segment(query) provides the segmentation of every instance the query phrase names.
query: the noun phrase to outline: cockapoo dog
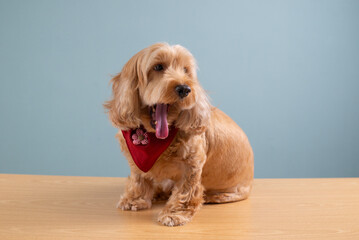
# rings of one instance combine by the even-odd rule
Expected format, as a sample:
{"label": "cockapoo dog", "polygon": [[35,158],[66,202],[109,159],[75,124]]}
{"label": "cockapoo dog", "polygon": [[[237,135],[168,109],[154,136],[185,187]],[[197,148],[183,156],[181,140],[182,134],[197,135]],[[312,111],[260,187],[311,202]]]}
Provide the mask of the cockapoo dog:
{"label": "cockapoo dog", "polygon": [[132,57],[124,66],[121,72],[111,80],[113,93],[112,99],[104,104],[113,125],[121,130],[116,136],[127,159],[131,170],[126,189],[118,204],[118,208],[125,210],[138,210],[150,208],[155,199],[168,199],[165,206],[158,215],[158,221],[162,224],[168,226],[178,226],[189,222],[194,215],[200,208],[203,203],[221,203],[239,201],[247,198],[251,190],[254,168],[252,149],[246,135],[234,121],[219,109],[211,105],[205,92],[200,85],[196,75],[196,63],[194,58],[188,50],[179,45],[172,46],[166,43],[157,43],[142,50]]}

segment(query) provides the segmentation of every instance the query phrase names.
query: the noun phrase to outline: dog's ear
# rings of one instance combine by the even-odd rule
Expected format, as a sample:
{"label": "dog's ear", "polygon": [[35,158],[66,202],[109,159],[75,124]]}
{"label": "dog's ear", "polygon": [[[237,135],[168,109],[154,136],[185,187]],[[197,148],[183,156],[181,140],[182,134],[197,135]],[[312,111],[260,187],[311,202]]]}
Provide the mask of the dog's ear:
{"label": "dog's ear", "polygon": [[117,76],[113,77],[111,81],[112,85],[112,100],[105,102],[104,106],[108,111],[109,118],[113,125],[124,130],[126,129],[135,128],[139,127],[141,123],[140,118],[140,105],[138,85],[139,83],[139,78],[142,78],[142,74],[140,66],[141,57],[141,53],[139,53],[134,56],[126,63],[121,72]]}
{"label": "dog's ear", "polygon": [[194,87],[196,98],[195,104],[192,108],[188,109],[182,111],[176,121],[176,127],[186,131],[190,131],[193,133],[200,133],[204,131],[208,125],[209,120],[211,112],[211,108],[212,108],[207,95],[203,89],[198,83]]}

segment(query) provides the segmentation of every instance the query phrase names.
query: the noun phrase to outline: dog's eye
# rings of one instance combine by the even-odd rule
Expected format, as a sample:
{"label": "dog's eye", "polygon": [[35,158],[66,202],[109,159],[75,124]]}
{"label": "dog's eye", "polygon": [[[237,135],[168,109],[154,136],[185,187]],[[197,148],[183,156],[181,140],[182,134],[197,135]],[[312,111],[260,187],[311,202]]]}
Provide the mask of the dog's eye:
{"label": "dog's eye", "polygon": [[157,71],[162,71],[164,69],[162,64],[158,64],[154,66],[154,70]]}
{"label": "dog's eye", "polygon": [[184,67],[184,72],[187,73],[188,73],[188,68],[186,67]]}

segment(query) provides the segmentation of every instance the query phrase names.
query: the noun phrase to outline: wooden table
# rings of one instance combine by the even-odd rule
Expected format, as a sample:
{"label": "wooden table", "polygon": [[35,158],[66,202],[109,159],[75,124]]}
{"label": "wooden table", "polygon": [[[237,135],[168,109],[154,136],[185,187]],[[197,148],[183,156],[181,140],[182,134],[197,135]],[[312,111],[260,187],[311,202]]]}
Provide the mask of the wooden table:
{"label": "wooden table", "polygon": [[164,203],[155,204],[152,209],[136,212],[124,212],[115,208],[116,203],[124,189],[126,179],[122,178],[15,175],[0,174],[0,240],[13,239],[119,239],[302,239],[359,239],[359,178],[335,179],[256,179],[251,197],[247,200],[240,202],[216,205],[204,205],[201,211],[196,215],[191,223],[181,227],[167,227],[159,225],[156,221],[156,216]]}

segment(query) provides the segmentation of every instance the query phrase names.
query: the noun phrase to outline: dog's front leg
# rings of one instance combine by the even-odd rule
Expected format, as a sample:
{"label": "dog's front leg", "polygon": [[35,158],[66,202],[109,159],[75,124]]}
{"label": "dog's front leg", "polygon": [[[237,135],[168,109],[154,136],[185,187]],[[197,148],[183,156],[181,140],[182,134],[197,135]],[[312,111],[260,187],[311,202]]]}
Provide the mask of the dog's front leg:
{"label": "dog's front leg", "polygon": [[130,210],[135,211],[150,208],[152,204],[152,199],[154,194],[153,185],[152,181],[148,179],[143,178],[139,174],[132,172],[128,180],[125,192],[121,197],[120,201],[118,203],[117,207],[123,210]]}
{"label": "dog's front leg", "polygon": [[184,163],[184,172],[182,176],[181,180],[176,183],[173,189],[171,196],[163,210],[159,214],[158,221],[164,225],[169,226],[177,226],[182,225],[190,221],[193,216],[200,208],[203,202],[203,191],[204,189],[201,183],[202,168],[205,162],[206,158],[204,150],[202,146],[196,146],[196,149],[190,149],[190,154],[187,155],[185,159],[183,159]]}

